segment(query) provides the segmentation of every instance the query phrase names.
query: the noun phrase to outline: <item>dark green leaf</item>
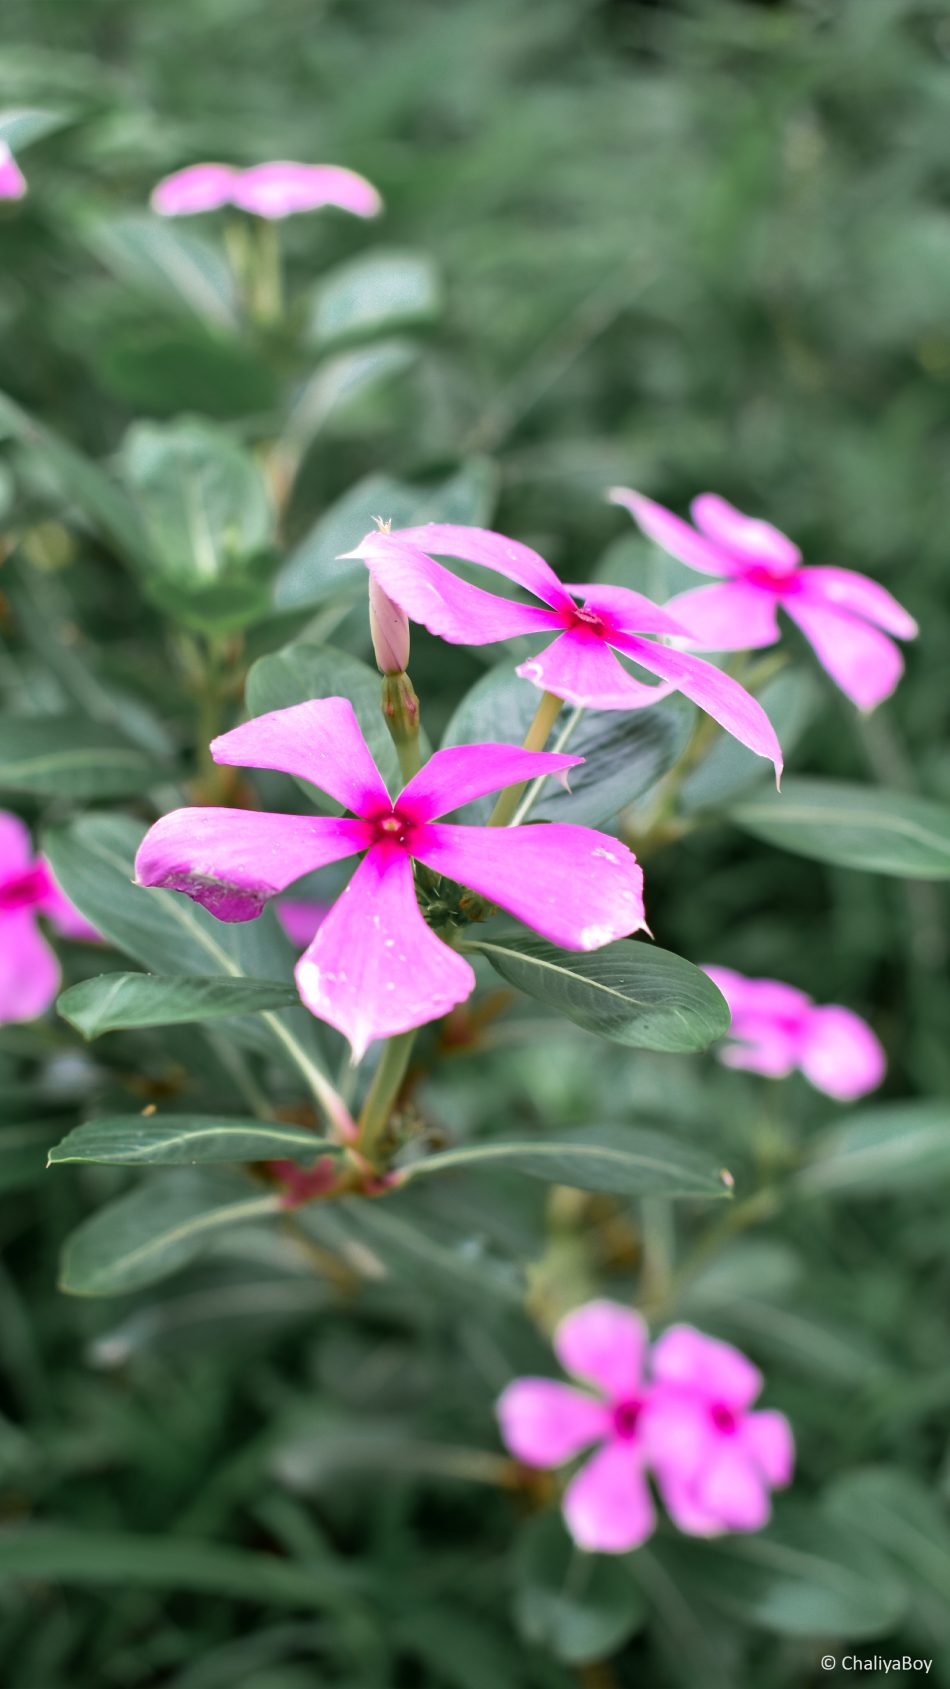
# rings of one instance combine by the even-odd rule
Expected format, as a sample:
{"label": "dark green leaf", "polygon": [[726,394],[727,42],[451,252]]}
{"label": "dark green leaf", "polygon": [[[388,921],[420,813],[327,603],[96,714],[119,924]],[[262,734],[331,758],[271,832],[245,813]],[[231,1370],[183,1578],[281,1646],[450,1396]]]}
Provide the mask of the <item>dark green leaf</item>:
{"label": "dark green leaf", "polygon": [[57,1001],[57,1011],[89,1041],[110,1031],[220,1019],[289,1006],[300,1001],[294,986],[276,981],[187,976],[157,976],[134,973],[112,973],[85,980],[64,992]]}
{"label": "dark green leaf", "polygon": [[167,776],[167,771],[114,728],[73,714],[48,717],[6,717],[0,751],[0,789],[78,801],[130,796],[144,792]]}
{"label": "dark green leaf", "polygon": [[0,138],[16,155],[46,135],[64,126],[69,120],[66,116],[47,110],[36,108],[7,109],[0,114]]}
{"label": "dark green leaf", "polygon": [[730,1016],[724,999],[708,977],[687,960],[645,942],[622,940],[594,952],[578,953],[561,950],[542,939],[508,937],[498,940],[466,939],[463,948],[481,952],[504,979],[588,1030],[619,1044],[666,1051],[692,1051],[705,1049],[728,1030]]}
{"label": "dark green leaf", "polygon": [[218,326],[233,326],[236,321],[236,298],[232,274],[220,250],[188,229],[177,227],[157,217],[129,214],[95,223],[89,234],[90,245],[102,262],[121,279],[163,303],[185,308],[204,320]]}
{"label": "dark green leaf", "polygon": [[515,1588],[514,1611],[517,1627],[526,1642],[544,1648],[561,1661],[573,1666],[608,1658],[647,1621],[647,1602],[631,1577],[627,1564],[617,1557],[587,1554],[574,1546],[558,1516],[548,1512],[532,1520],[521,1532],[514,1559]]}
{"label": "dark green leaf", "polygon": [[441,289],[434,264],[428,256],[407,251],[378,249],[363,255],[327,273],[318,287],[310,328],[311,335],[319,345],[351,339],[361,339],[430,321],[437,315],[441,305]]}
{"label": "dark green leaf", "polygon": [[49,1150],[49,1164],[88,1162],[121,1165],[192,1165],[201,1163],[242,1162],[288,1159],[308,1164],[321,1155],[339,1153],[339,1146],[318,1138],[304,1127],[252,1120],[183,1115],[145,1116],[141,1114],[90,1121],[74,1130]]}
{"label": "dark green leaf", "polygon": [[900,1569],[906,1580],[909,1594],[921,1622],[945,1643],[950,1636],[950,1614],[946,1597],[950,1586],[950,1527],[941,1498],[911,1471],[895,1467],[864,1468],[844,1473],[833,1485],[825,1500],[830,1515],[867,1539]]}
{"label": "dark green leaf", "polygon": [[188,420],[167,424],[137,422],[125,436],[119,466],[142,511],[154,560],[167,576],[188,586],[210,587],[266,550],[273,534],[273,514],[265,485],[254,459],[240,448],[223,428],[201,421]]}
{"label": "dark green leaf", "polygon": [[60,1286],[67,1293],[90,1296],[125,1294],[170,1275],[206,1250],[226,1228],[273,1216],[280,1210],[281,1200],[278,1192],[265,1193],[239,1176],[201,1170],[184,1170],[157,1176],[90,1216],[67,1238],[62,1255]]}
{"label": "dark green leaf", "polygon": [[618,1126],[547,1136],[542,1139],[506,1142],[494,1141],[436,1153],[403,1169],[402,1178],[406,1183],[435,1174],[472,1171],[518,1172],[546,1182],[609,1194],[707,1198],[728,1196],[732,1181],[699,1153],[662,1134]]}
{"label": "dark green leaf", "polygon": [[34,1185],[42,1179],[47,1162],[47,1153],[63,1129],[63,1120],[34,1120],[23,1123],[4,1124],[0,1132],[0,1195]]}
{"label": "dark green leaf", "polygon": [[727,811],[739,826],[766,842],[811,858],[847,867],[908,878],[939,879],[950,877],[950,806],[932,800],[876,788],[823,780],[789,779],[780,794],[751,798]]}
{"label": "dark green leaf", "polygon": [[[255,716],[311,699],[342,695],[351,701],[364,736],[391,793],[395,795],[403,785],[395,749],[381,712],[381,676],[358,658],[327,645],[312,645],[301,642],[258,660],[247,675],[246,700],[249,713]],[[299,782],[315,807],[325,813],[341,814],[341,806],[307,781]]]}
{"label": "dark green leaf", "polygon": [[950,1103],[939,1101],[911,1101],[880,1105],[854,1112],[843,1125],[833,1127],[813,1140],[813,1157],[795,1181],[798,1189],[807,1193],[878,1197],[916,1190],[928,1191],[950,1180]]}

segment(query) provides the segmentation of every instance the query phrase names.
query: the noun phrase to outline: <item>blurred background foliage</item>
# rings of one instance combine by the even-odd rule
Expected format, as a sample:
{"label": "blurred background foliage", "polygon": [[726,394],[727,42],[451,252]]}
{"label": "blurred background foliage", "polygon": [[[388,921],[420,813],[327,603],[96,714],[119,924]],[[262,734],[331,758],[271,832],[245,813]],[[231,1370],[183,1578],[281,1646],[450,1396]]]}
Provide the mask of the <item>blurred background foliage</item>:
{"label": "blurred background foliage", "polygon": [[[0,484],[12,544],[0,577],[6,729],[16,717],[78,710],[114,723],[145,753],[189,776],[208,725],[188,688],[189,667],[209,630],[245,629],[244,657],[264,656],[311,622],[320,636],[365,657],[363,607],[320,620],[318,589],[371,514],[486,521],[536,545],[569,580],[600,572],[663,596],[682,583],[601,498],[615,481],[682,508],[697,490],[714,487],[801,544],[807,558],[866,571],[890,586],[924,630],[897,697],[863,721],[821,675],[792,766],[950,798],[950,16],[945,0],[6,0],[0,25],[0,108],[41,108],[60,118],[21,155],[30,195],[0,212],[0,388],[131,491],[162,566],[145,579],[119,566],[91,489],[13,412]],[[7,1029],[0,1043],[6,1109],[21,1135],[6,1161],[0,1355],[7,1375],[0,1466],[10,1520],[37,1515],[51,1531],[31,1571],[0,1537],[0,1641],[16,1689],[486,1689],[576,1682],[574,1664],[637,1632],[638,1601],[660,1622],[624,1644],[611,1677],[582,1662],[588,1689],[615,1683],[804,1685],[815,1679],[820,1614],[778,1625],[752,1573],[721,1603],[691,1589],[696,1560],[643,1559],[642,1581],[596,1591],[576,1604],[596,1640],[565,1641],[534,1561],[513,1574],[508,1556],[515,1504],[479,1478],[479,1452],[495,1448],[491,1397],[518,1365],[539,1365],[503,1273],[492,1308],[483,1253],[531,1253],[538,1215],[494,1191],[458,1193],[439,1209],[446,1238],[468,1241],[434,1306],[425,1289],[437,1258],[416,1263],[411,1295],[389,1283],[369,1287],[358,1320],[302,1268],[296,1280],[260,1241],[124,1308],[65,1300],[53,1289],[53,1265],[63,1234],[124,1179],[52,1175],[37,1189],[35,1146],[72,1120],[100,1075],[59,1031]],[[672,1306],[744,1344],[774,1371],[802,1446],[803,1489],[893,1547],[895,1518],[917,1535],[893,1576],[914,1592],[909,1618],[876,1594],[890,1639],[880,1652],[941,1650],[948,1683],[946,1522],[931,1491],[948,1495],[946,1152],[890,1192],[885,1180],[833,1207],[794,1205],[747,1238],[724,1239]],[[707,827],[647,859],[649,920],[661,944],[788,981],[868,1015],[888,1045],[888,1096],[947,1095],[947,928],[943,895],[931,886],[855,874]],[[450,1136],[478,1128],[489,1098],[518,1118],[566,1124],[629,1108],[694,1141],[711,1141],[726,1165],[802,1141],[830,1119],[798,1079],[775,1091],[716,1070],[706,1060],[560,1045],[542,1027],[527,1047],[488,1027],[490,1063],[460,1054],[422,1084],[420,1108]],[[364,171],[381,188],[387,211],[377,227],[341,217],[297,217],[283,228],[289,316],[273,312],[248,329],[217,239],[206,221],[166,230],[146,213],[157,177],[199,158],[330,160]],[[199,457],[216,427],[228,440],[212,455],[239,512],[238,598],[184,608],[161,442],[171,419],[204,418],[179,448]],[[419,640],[412,672],[434,738],[493,653],[447,653]],[[279,435],[273,527],[238,442],[260,459]],[[24,793],[21,812],[37,822],[72,812],[69,793]],[[241,689],[229,670],[213,705],[234,719]],[[594,1254],[616,1268],[605,1219]]]}

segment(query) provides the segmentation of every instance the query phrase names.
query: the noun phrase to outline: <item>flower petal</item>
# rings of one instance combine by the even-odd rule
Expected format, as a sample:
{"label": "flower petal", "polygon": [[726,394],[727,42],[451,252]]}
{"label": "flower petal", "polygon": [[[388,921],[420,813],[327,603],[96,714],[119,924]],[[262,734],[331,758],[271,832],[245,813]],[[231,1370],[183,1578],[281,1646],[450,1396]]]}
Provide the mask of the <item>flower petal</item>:
{"label": "flower petal", "polygon": [[596,1299],[581,1306],[560,1320],[554,1335],[554,1349],[563,1368],[573,1375],[597,1386],[612,1402],[628,1400],[636,1395],[642,1378],[647,1342],[646,1324],[636,1312],[609,1299]]}
{"label": "flower petal", "polygon": [[800,594],[787,600],[783,607],[810,642],[821,664],[844,693],[862,710],[870,710],[893,692],[903,672],[904,664],[900,650],[885,633],[842,610],[832,610],[823,603],[812,603]]}
{"label": "flower petal", "polygon": [[329,911],[329,905],[315,900],[301,899],[285,899],[275,906],[275,913],[290,941],[295,947],[302,950],[310,943]]}
{"label": "flower petal", "polygon": [[659,1474],[683,1481],[692,1479],[709,1459],[716,1440],[706,1399],[688,1388],[658,1384],[650,1390],[638,1424],[638,1430],[646,1458]]}
{"label": "flower petal", "polygon": [[532,1467],[547,1468],[559,1466],[589,1445],[606,1437],[611,1429],[611,1415],[605,1404],[569,1385],[543,1378],[520,1378],[508,1386],[496,1405],[503,1442],[515,1458]]}
{"label": "flower petal", "polygon": [[255,215],[271,219],[279,219],[295,213],[311,211],[327,205],[333,205],[362,217],[376,216],[382,208],[382,201],[377,191],[367,179],[347,168],[333,165],[317,165],[288,161],[273,161],[254,166],[238,174],[232,188],[231,200],[234,205]]}
{"label": "flower petal", "polygon": [[799,578],[801,595],[812,603],[817,602],[861,617],[896,637],[907,639],[915,637],[919,630],[915,620],[884,587],[874,580],[854,571],[832,566],[809,566],[801,571]]}
{"label": "flower petal", "polygon": [[30,832],[26,825],[17,815],[7,811],[0,811],[0,886],[4,880],[20,876],[30,866],[33,856]]}
{"label": "flower petal", "polygon": [[714,965],[704,965],[703,970],[713,981],[726,999],[733,1017],[733,1032],[747,1015],[758,1019],[770,1017],[791,1020],[802,1026],[812,1007],[812,1000],[804,992],[783,982],[769,979],[749,978],[731,969]]}
{"label": "flower petal", "polygon": [[701,1504],[697,1497],[695,1482],[691,1479],[685,1479],[673,1468],[667,1470],[659,1469],[656,1474],[658,1487],[665,1507],[673,1523],[684,1534],[710,1538],[722,1534],[727,1527],[717,1515]]}
{"label": "flower petal", "polygon": [[430,523],[419,527],[393,531],[392,537],[432,555],[450,557],[488,568],[519,584],[551,607],[558,609],[571,607],[570,593],[544,558],[530,547],[497,532],[467,525]]}
{"label": "flower petal", "polygon": [[583,763],[584,758],[570,755],[530,751],[506,744],[485,743],[450,747],[437,751],[405,787],[398,800],[399,812],[423,823],[448,813],[481,796],[541,775],[556,774]]}
{"label": "flower petal", "polygon": [[777,575],[792,574],[801,563],[801,551],[787,536],[767,522],[745,515],[716,493],[703,493],[691,502],[691,514],[696,525],[707,538],[722,547],[745,566],[760,566]]}
{"label": "flower petal", "polygon": [[738,573],[742,566],[729,550],[701,533],[663,506],[632,489],[614,488],[607,493],[608,500],[627,509],[644,533],[668,553],[698,571],[712,575],[725,576]]}
{"label": "flower petal", "polygon": [[518,675],[569,703],[599,709],[626,710],[650,707],[675,689],[670,685],[647,685],[630,676],[598,635],[575,629],[564,633],[535,657],[520,664],[515,671]]}
{"label": "flower petal", "polygon": [[295,974],[301,997],[312,1013],[336,1027],[350,1040],[355,1061],[360,1059],[371,1041],[404,1032],[441,1016],[470,995],[476,981],[471,966],[432,933],[418,909],[410,860],[404,852],[377,845],[369,852],[296,966]]}
{"label": "flower petal", "polygon": [[348,556],[359,556],[391,600],[434,635],[452,643],[479,645],[559,627],[558,615],[550,609],[502,598],[459,578],[417,546],[392,533],[373,530]]}
{"label": "flower petal", "polygon": [[214,740],[210,748],[214,761],[221,764],[274,769],[308,780],[359,816],[392,809],[388,792],[365,741],[352,705],[346,698],[332,697],[308,701],[256,717]]}
{"label": "flower petal", "polygon": [[803,1073],[816,1088],[841,1101],[850,1101],[866,1094],[881,1084],[886,1070],[886,1058],[880,1042],[865,1021],[846,1007],[826,1006],[812,1009],[804,1026],[800,1064]]}
{"label": "flower petal", "polygon": [[625,636],[615,641],[617,647],[642,667],[672,682],[676,688],[713,718],[731,735],[754,752],[772,761],[779,779],[783,764],[781,748],[773,727],[762,705],[734,679],[703,659],[684,651],[676,651],[639,637]]}
{"label": "flower petal", "polygon": [[595,584],[589,585],[573,585],[568,589],[583,600],[583,607],[603,616],[608,625],[621,632],[644,633],[683,637],[688,629],[675,620],[666,607],[659,606],[642,594],[625,588]]}
{"label": "flower petal", "polygon": [[25,196],[27,189],[27,184],[24,176],[6,143],[0,142],[0,200],[16,200]]}
{"label": "flower petal", "polygon": [[217,163],[203,163],[188,167],[172,174],[160,181],[152,192],[151,208],[161,216],[189,215],[217,209],[230,202],[232,189],[240,173],[233,166]]}
{"label": "flower petal", "polygon": [[421,830],[412,847],[414,856],[429,867],[490,899],[555,943],[573,950],[594,950],[645,926],[642,871],[631,851],[621,842],[587,827],[559,823],[511,828],[492,828],[433,823]]}
{"label": "flower petal", "polygon": [[750,1012],[739,1021],[733,1020],[731,1036],[736,1042],[728,1044],[719,1051],[719,1058],[723,1064],[733,1068],[757,1073],[770,1078],[785,1078],[799,1065],[801,1050],[801,1038],[799,1030],[764,1016],[756,1016]]}
{"label": "flower petal", "polygon": [[735,1410],[747,1407],[760,1393],[763,1381],[761,1373],[742,1353],[731,1345],[706,1335],[687,1325],[675,1325],[668,1328],[653,1346],[651,1361],[652,1376],[657,1382],[691,1387],[707,1399],[717,1401]]}
{"label": "flower petal", "polygon": [[60,969],[54,953],[38,930],[33,910],[24,909],[3,915],[0,919],[0,1024],[28,1021],[43,1013],[53,1002],[59,989]]}
{"label": "flower petal", "polygon": [[608,1443],[589,1458],[568,1485],[563,1501],[563,1514],[568,1529],[577,1546],[589,1552],[625,1553],[638,1547],[650,1536],[655,1526],[655,1510],[643,1469],[631,1442],[617,1440]]}
{"label": "flower petal", "polygon": [[745,1453],[738,1439],[731,1437],[718,1439],[718,1447],[708,1468],[700,1475],[693,1488],[697,1503],[704,1512],[719,1519],[724,1528],[737,1531],[757,1531],[767,1524],[771,1511],[770,1493],[756,1465]]}
{"label": "flower petal", "polygon": [[101,935],[86,919],[66,895],[56,881],[48,864],[44,861],[42,865],[46,871],[46,887],[36,906],[38,912],[48,918],[63,937],[80,941],[101,942]]}
{"label": "flower petal", "polygon": [[187,808],[167,814],[149,830],[138,850],[135,866],[137,884],[182,891],[223,921],[245,921],[258,917],[268,899],[311,871],[367,848],[372,841],[372,829],[363,821],[213,808]]}
{"label": "flower petal", "polygon": [[685,627],[692,643],[712,651],[748,650],[761,648],[777,641],[780,636],[776,613],[778,600],[775,593],[752,584],[737,580],[713,584],[688,591],[669,600],[667,607]]}
{"label": "flower petal", "polygon": [[744,1416],[739,1433],[741,1448],[753,1461],[769,1484],[775,1487],[785,1487],[793,1477],[795,1454],[794,1441],[789,1423],[783,1414],[771,1409],[766,1409]]}

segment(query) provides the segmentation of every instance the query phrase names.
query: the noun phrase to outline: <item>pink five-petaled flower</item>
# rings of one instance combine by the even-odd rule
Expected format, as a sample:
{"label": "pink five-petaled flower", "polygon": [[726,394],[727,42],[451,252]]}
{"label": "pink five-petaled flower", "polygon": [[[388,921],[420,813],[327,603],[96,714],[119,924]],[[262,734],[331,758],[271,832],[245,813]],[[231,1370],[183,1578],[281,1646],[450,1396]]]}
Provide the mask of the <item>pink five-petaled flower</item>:
{"label": "pink five-petaled flower", "polygon": [[[765,710],[733,679],[694,655],[662,645],[648,635],[688,637],[685,628],[665,611],[637,592],[610,585],[565,586],[542,557],[526,545],[477,527],[433,523],[414,529],[371,531],[348,556],[362,557],[376,582],[411,618],[448,642],[476,645],[491,643],[519,635],[547,632],[558,635],[550,646],[516,669],[519,675],[570,704],[613,710],[642,708],[678,689],[744,744],[781,768],[781,749]],[[433,559],[433,553],[480,565],[510,579],[542,601],[532,606],[493,594],[463,580]],[[653,687],[632,678],[615,655],[616,650],[665,683]]]}
{"label": "pink five-petaled flower", "polygon": [[776,615],[779,606],[794,620],[835,682],[860,709],[870,710],[893,691],[903,671],[903,657],[889,634],[908,640],[918,632],[915,621],[882,585],[852,570],[830,566],[802,566],[801,553],[793,542],[767,522],[744,515],[716,494],[703,493],[690,504],[695,528],[659,504],[632,490],[615,488],[607,496],[628,509],[646,535],[673,556],[699,572],[727,577],[722,582],[678,594],[666,606],[688,630],[693,643],[714,651],[748,650],[769,646],[781,637]]}
{"label": "pink five-petaled flower", "polygon": [[562,1319],[554,1335],[554,1349],[565,1371],[599,1391],[598,1395],[551,1379],[530,1377],[514,1380],[501,1395],[496,1409],[504,1442],[516,1459],[531,1467],[551,1469],[598,1445],[568,1483],[562,1503],[565,1522],[577,1545],[591,1552],[622,1553],[641,1545],[654,1529],[655,1513],[645,1470],[645,1453],[641,1429],[650,1392],[645,1384],[646,1330],[638,1315],[609,1300],[596,1300],[579,1308]]}
{"label": "pink five-petaled flower", "polygon": [[286,161],[273,161],[242,169],[219,163],[200,163],[175,172],[158,183],[151,196],[152,209],[164,216],[180,216],[212,211],[230,205],[260,217],[273,220],[331,205],[364,218],[377,215],[382,208],[381,198],[370,182],[352,170],[336,165],[315,165]]}
{"label": "pink five-petaled flower", "polygon": [[17,816],[0,810],[0,1024],[30,1020],[44,1012],[54,1000],[59,989],[60,969],[55,955],[37,927],[37,916],[43,915],[67,938],[96,940],[99,936],[77,911],[53,879],[48,863],[32,854],[28,829]]}
{"label": "pink five-petaled flower", "polygon": [[0,141],[0,200],[18,200],[26,195],[27,187],[26,181],[14,157],[6,143]]}
{"label": "pink five-petaled flower", "polygon": [[328,697],[259,716],[212,742],[211,751],[217,763],[275,769],[311,781],[352,812],[354,819],[197,808],[175,811],[150,828],[135,859],[138,883],[183,891],[224,921],[243,921],[257,917],[268,899],[314,869],[364,851],[365,858],[295,967],[298,989],[307,1008],[345,1033],[358,1060],[373,1039],[398,1034],[443,1015],[469,995],[476,984],[470,965],[427,926],[417,902],[411,859],[483,895],[561,946],[592,950],[643,927],[642,872],[631,852],[615,839],[574,823],[495,829],[442,823],[439,818],[480,796],[536,776],[564,771],[584,759],[499,744],[468,745],[438,751],[392,802],[347,699]]}
{"label": "pink five-petaled flower", "polygon": [[671,1520],[685,1533],[712,1537],[725,1531],[755,1531],[767,1524],[771,1511],[770,1488],[787,1486],[793,1474],[794,1445],[787,1419],[775,1410],[749,1411],[764,1383],[758,1369],[737,1349],[685,1325],[670,1327],[653,1346],[650,1369],[651,1390],[641,1418],[643,1447]]}
{"label": "pink five-petaled flower", "polygon": [[836,1005],[818,1006],[805,993],[784,983],[768,979],[751,979],[724,967],[706,965],[705,970],[726,999],[732,1015],[731,1037],[738,1041],[723,1048],[719,1058],[728,1065],[780,1079],[798,1068],[814,1087],[840,1101],[851,1101],[875,1089],[883,1080],[886,1064],[883,1049],[871,1028],[851,1010]]}

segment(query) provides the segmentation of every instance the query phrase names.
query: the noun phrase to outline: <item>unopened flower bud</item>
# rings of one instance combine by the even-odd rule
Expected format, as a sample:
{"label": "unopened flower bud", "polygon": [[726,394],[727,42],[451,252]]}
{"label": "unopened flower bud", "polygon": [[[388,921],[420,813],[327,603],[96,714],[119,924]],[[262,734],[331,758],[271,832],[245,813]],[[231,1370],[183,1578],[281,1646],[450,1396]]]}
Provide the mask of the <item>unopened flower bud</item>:
{"label": "unopened flower bud", "polygon": [[410,646],[409,622],[407,616],[387,595],[371,576],[369,583],[369,606],[371,637],[378,668],[383,675],[392,675],[404,672],[408,666]]}

